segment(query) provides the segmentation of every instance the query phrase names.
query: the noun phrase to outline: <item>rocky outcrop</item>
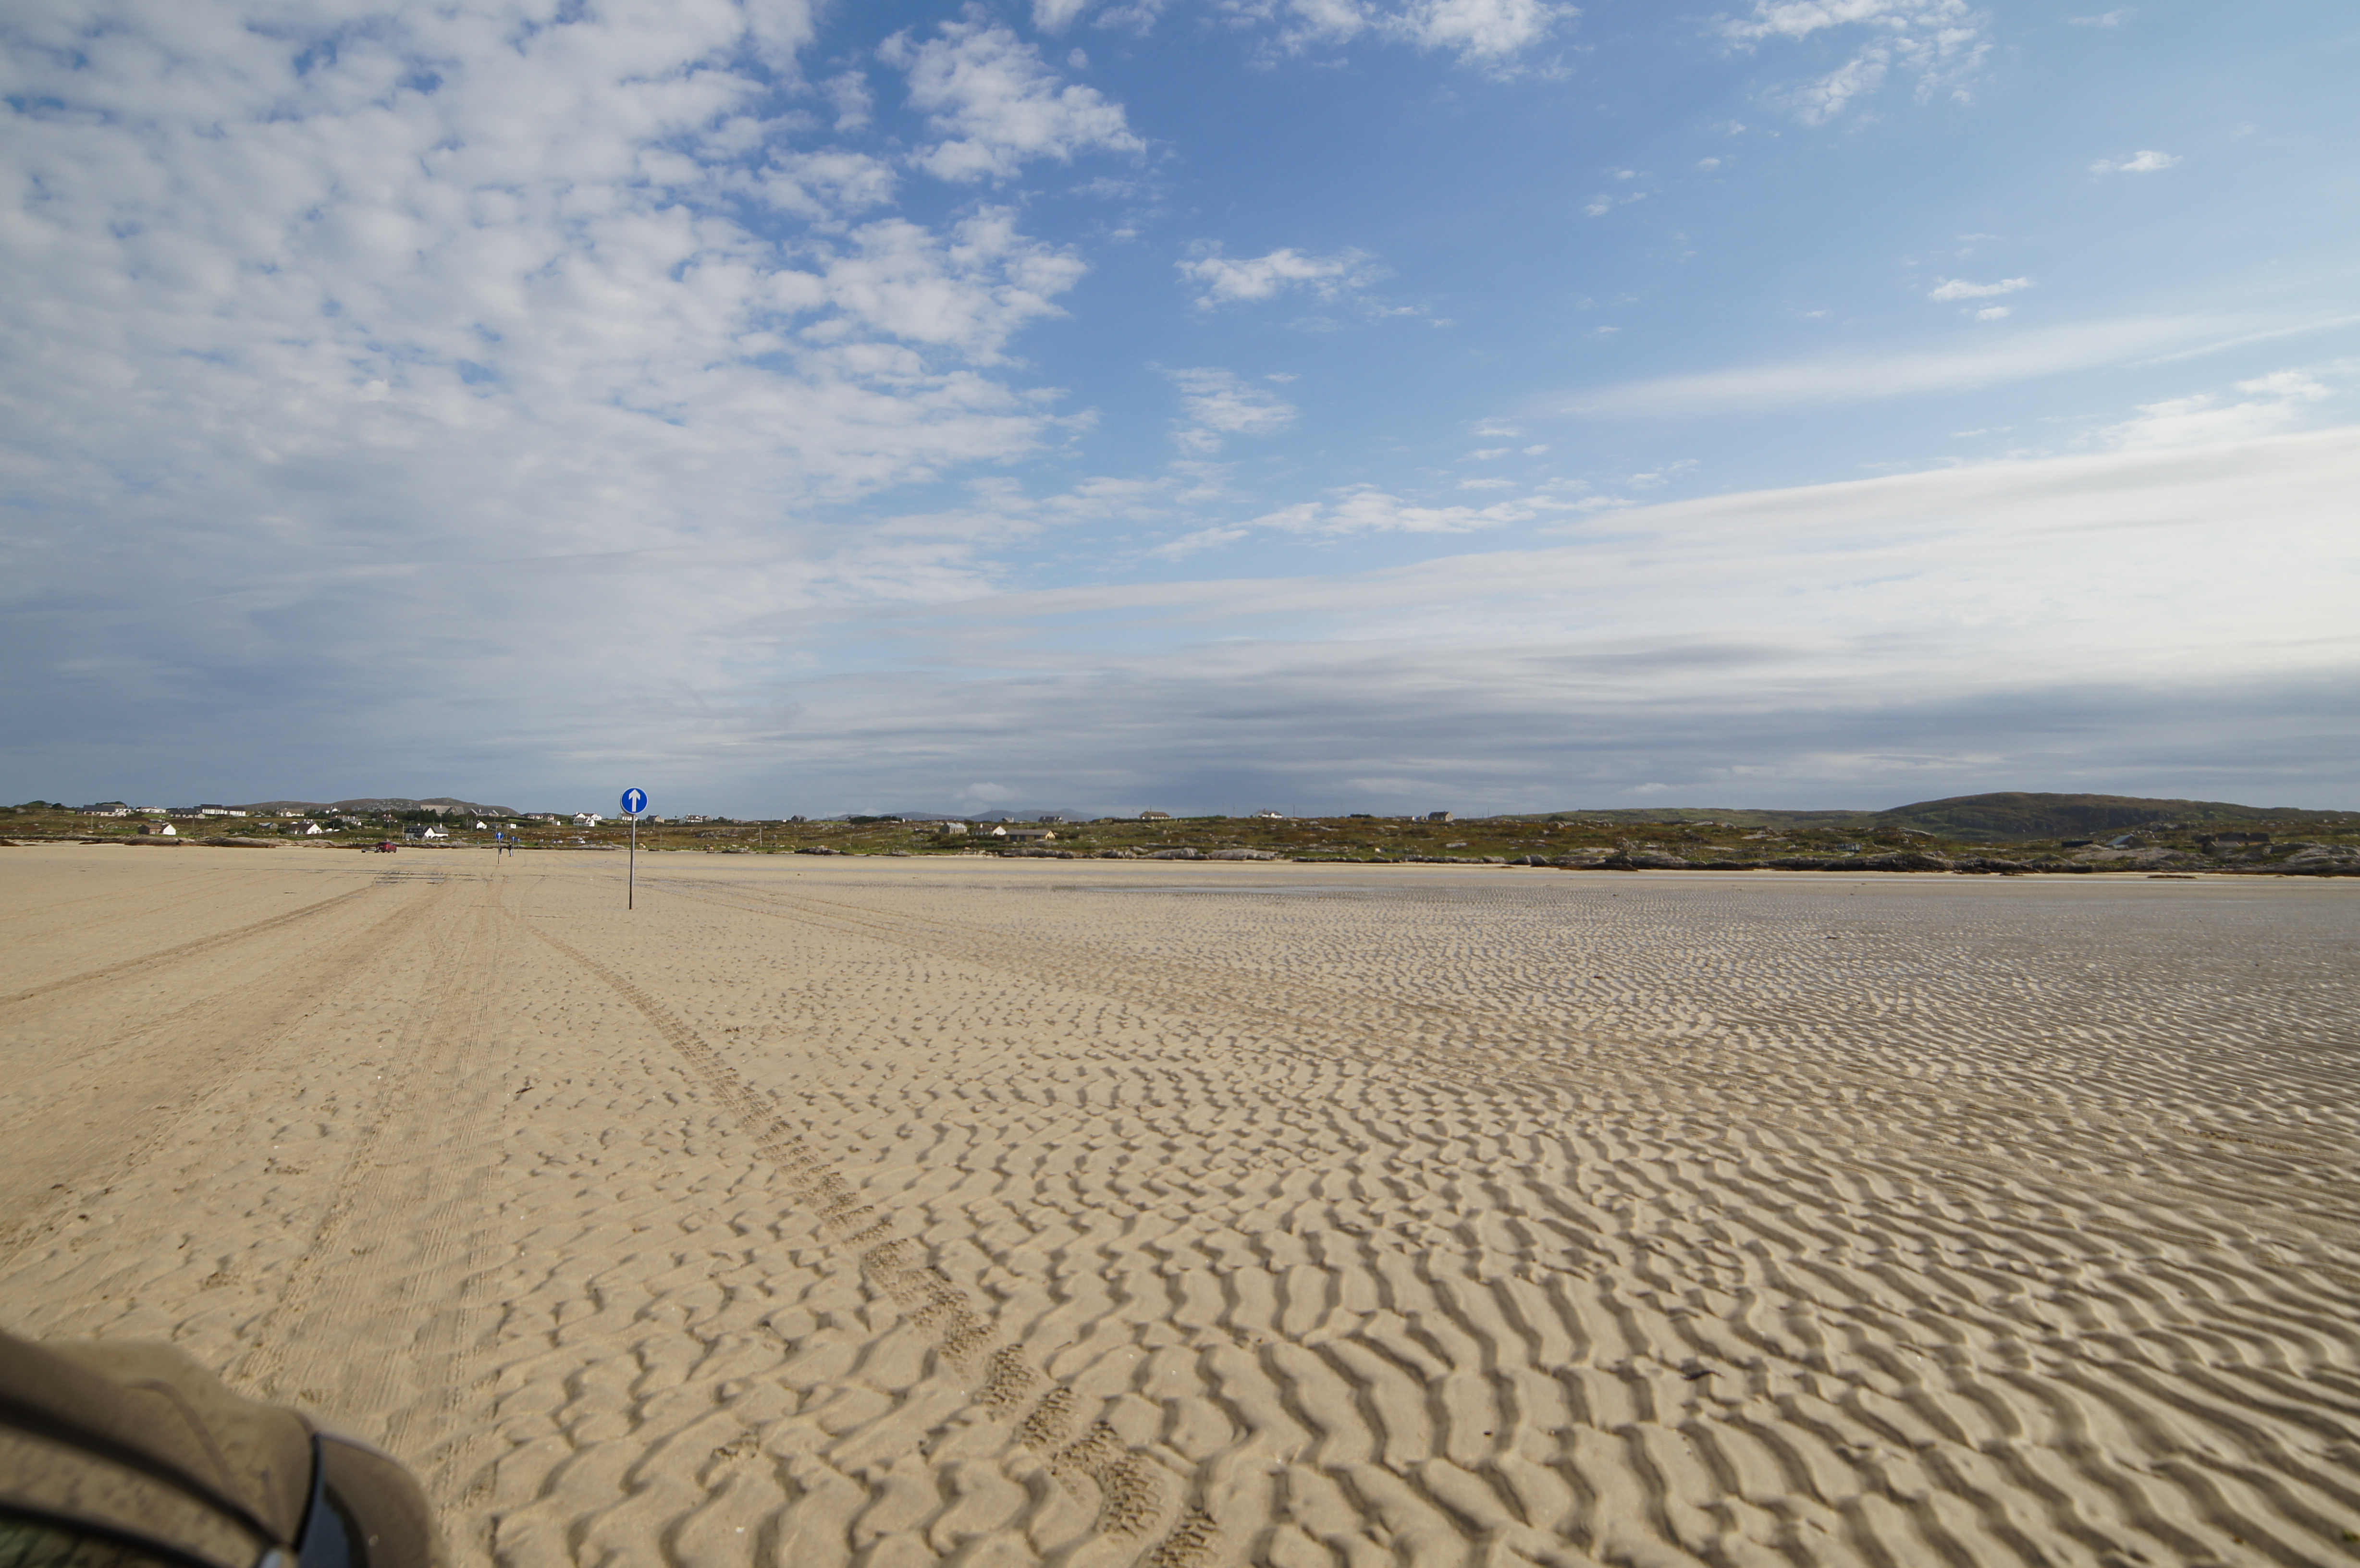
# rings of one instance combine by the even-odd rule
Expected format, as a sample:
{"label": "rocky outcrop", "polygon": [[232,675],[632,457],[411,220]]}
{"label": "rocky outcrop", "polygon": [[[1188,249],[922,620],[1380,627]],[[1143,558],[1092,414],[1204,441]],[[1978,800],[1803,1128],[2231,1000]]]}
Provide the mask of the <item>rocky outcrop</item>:
{"label": "rocky outcrop", "polygon": [[1655,850],[1619,850],[1595,864],[1601,868],[1614,869],[1687,869],[1692,864],[1684,857]]}
{"label": "rocky outcrop", "polygon": [[2294,853],[2270,868],[2283,875],[2332,876],[2360,876],[2360,850],[2351,846],[2317,844],[2299,844],[2294,846]]}
{"label": "rocky outcrop", "polygon": [[1273,851],[1240,847],[1216,850],[1205,857],[1212,860],[1231,861],[1276,861],[1285,857]]}
{"label": "rocky outcrop", "polygon": [[1203,858],[1199,851],[1192,847],[1180,847],[1149,851],[1144,854],[1143,858],[1191,860]]}

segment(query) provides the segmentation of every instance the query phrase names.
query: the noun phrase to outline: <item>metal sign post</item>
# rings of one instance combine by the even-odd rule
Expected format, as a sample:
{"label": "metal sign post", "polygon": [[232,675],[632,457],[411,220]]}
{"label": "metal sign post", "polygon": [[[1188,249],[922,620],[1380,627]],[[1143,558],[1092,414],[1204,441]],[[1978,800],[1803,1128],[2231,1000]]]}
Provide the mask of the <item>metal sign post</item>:
{"label": "metal sign post", "polygon": [[645,791],[636,789],[628,789],[620,797],[621,811],[630,822],[630,845],[627,860],[627,910],[635,908],[636,822],[648,805]]}

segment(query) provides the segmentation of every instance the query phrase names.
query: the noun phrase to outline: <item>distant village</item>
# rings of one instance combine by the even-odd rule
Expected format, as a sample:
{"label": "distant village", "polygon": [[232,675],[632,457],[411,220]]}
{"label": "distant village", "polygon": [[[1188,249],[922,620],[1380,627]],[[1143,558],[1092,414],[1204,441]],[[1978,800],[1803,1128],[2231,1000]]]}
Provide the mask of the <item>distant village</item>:
{"label": "distant village", "polygon": [[[384,831],[423,843],[452,840],[453,833],[520,833],[563,827],[598,829],[631,820],[598,811],[524,811],[453,800],[368,800],[332,803],[277,802],[246,805],[137,806],[115,800],[55,809],[88,818],[137,820],[144,833],[178,837],[183,824],[244,824],[242,832],[310,837]],[[1060,828],[1122,822],[1170,822],[1177,820],[1168,811],[1149,809],[1132,817],[1083,818],[1073,812],[1041,811],[1023,818],[1004,811],[961,816],[945,813],[850,814],[814,819],[800,814],[770,819],[734,819],[717,815],[643,813],[635,820],[641,826],[785,826],[814,823],[851,825],[900,824],[943,837],[969,837],[1017,843],[1054,842]],[[1450,811],[1394,819],[1444,824],[1458,820]],[[1273,822],[1290,820],[1285,812],[1263,809],[1242,820]],[[1186,820],[1229,821],[1225,815]]]}
{"label": "distant village", "polygon": [[2326,876],[2360,875],[2360,820],[2347,813],[2117,797],[2009,794],[1962,797],[1877,811],[1592,810],[1465,817],[1446,809],[1408,814],[1294,815],[1276,810],[1183,816],[1155,808],[1117,817],[1070,811],[912,812],[743,819],[706,813],[644,814],[634,820],[602,811],[524,811],[446,798],[147,806],[107,800],[75,808],[40,800],[1,810],[7,843],[64,842],[268,848],[302,842],[325,847],[450,849],[493,846],[530,851],[661,854],[1029,857],[1454,865],[1625,870],[1781,870],[1967,873],[2131,872],[2179,877],[2202,871]]}

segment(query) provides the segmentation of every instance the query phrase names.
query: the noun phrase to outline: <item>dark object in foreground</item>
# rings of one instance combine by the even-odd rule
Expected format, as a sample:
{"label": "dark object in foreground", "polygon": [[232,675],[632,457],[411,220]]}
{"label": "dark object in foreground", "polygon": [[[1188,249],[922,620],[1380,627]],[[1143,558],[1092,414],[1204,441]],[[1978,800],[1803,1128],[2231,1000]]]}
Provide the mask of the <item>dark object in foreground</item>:
{"label": "dark object in foreground", "polygon": [[388,840],[373,844],[364,844],[360,846],[362,853],[381,853],[389,854],[396,853],[399,847],[393,841]]}
{"label": "dark object in foreground", "polygon": [[295,1410],[242,1399],[178,1348],[148,1342],[38,1344],[0,1333],[0,1563],[70,1564],[82,1568],[444,1568],[448,1562],[426,1497],[400,1463],[356,1441],[322,1431]]}

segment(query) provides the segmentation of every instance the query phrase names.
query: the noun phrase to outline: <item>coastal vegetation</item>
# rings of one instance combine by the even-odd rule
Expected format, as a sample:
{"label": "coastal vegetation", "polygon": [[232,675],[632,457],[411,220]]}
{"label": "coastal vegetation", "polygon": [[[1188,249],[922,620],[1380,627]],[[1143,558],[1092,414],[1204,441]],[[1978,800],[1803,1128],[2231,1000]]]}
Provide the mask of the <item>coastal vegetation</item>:
{"label": "coastal vegetation", "polygon": [[[638,846],[650,853],[1218,857],[1372,864],[1467,862],[1635,869],[1680,867],[1983,871],[2214,869],[2360,874],[2360,813],[2114,796],[2005,792],[1937,800],[1874,812],[1727,809],[1582,810],[1444,822],[1384,816],[1112,818],[1042,823],[976,822],[966,833],[939,832],[934,822],[890,816],[642,822]],[[387,802],[385,811],[180,822],[181,835],[358,846],[431,824],[448,835],[420,845],[489,844],[501,833],[530,850],[616,850],[629,840],[628,824],[613,819],[583,825],[554,813],[436,812],[419,802]],[[154,818],[95,816],[38,800],[0,811],[0,833],[17,842],[129,840],[156,826]],[[993,827],[1045,829],[1053,837],[1021,840],[992,835]]]}

